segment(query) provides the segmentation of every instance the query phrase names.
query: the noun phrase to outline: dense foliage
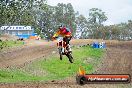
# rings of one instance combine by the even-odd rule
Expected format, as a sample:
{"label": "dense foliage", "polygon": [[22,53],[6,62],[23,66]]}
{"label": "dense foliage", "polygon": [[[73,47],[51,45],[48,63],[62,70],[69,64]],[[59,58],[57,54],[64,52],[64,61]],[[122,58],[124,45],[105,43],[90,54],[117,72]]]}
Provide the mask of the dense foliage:
{"label": "dense foliage", "polygon": [[131,39],[132,35],[132,22],[130,19],[127,23],[123,23],[107,26],[105,26],[104,23],[108,19],[106,13],[101,10],[102,9],[95,8],[91,8],[89,11],[89,15],[90,16],[86,17],[74,11],[74,9],[71,3],[66,4],[60,3],[57,4],[57,6],[51,6],[47,4],[46,0],[1,0],[0,3],[0,26],[7,25],[28,25],[34,27],[36,33],[37,32],[42,37],[46,39],[51,39],[51,37],[53,34],[57,29],[58,25],[63,24],[70,28],[73,33],[74,37],[75,35],[76,29],[78,29],[81,31],[81,35],[80,38],[94,38],[99,39],[97,38],[108,39],[122,39],[124,40]]}

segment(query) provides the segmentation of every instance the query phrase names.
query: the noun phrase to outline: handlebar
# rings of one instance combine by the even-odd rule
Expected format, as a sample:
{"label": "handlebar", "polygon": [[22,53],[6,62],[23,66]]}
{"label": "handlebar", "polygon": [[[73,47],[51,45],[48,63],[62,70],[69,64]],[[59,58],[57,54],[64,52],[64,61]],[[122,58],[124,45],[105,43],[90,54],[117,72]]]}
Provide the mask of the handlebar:
{"label": "handlebar", "polygon": [[56,40],[58,37],[52,37],[52,41]]}

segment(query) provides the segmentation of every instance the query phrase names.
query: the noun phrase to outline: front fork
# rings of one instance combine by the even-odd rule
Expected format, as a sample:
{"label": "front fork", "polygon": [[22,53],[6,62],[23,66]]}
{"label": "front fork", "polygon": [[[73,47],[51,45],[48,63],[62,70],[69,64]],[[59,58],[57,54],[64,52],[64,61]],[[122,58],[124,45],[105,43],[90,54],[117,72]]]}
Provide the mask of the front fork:
{"label": "front fork", "polygon": [[65,44],[63,44],[64,42],[62,40],[62,47],[61,45],[63,55],[65,53],[65,49],[63,45]]}
{"label": "front fork", "polygon": [[62,53],[66,52],[65,51],[65,48],[63,46],[62,48]]}
{"label": "front fork", "polygon": [[65,53],[65,48],[60,46],[58,47],[59,53],[60,54],[64,55]]}

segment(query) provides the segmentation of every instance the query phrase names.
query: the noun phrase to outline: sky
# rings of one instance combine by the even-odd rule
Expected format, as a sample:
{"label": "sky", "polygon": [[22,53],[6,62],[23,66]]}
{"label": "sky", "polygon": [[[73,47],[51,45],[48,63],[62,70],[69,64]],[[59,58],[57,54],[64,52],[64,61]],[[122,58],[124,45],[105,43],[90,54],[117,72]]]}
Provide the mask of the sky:
{"label": "sky", "polygon": [[108,20],[103,24],[109,25],[122,23],[120,22],[127,22],[128,20],[132,20],[132,0],[47,0],[47,3],[50,5],[55,6],[59,3],[63,3],[68,4],[66,3],[71,3],[75,11],[79,11],[79,13],[83,15],[87,18],[88,18],[89,10],[89,9],[94,8],[98,8],[102,10],[102,11],[106,13],[106,15],[108,18]]}

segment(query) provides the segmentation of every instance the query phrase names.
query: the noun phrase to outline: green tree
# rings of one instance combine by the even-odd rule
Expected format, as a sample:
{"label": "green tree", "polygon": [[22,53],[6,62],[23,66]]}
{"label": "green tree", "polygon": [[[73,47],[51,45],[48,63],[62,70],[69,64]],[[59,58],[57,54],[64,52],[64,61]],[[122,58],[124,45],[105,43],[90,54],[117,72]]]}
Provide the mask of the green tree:
{"label": "green tree", "polygon": [[71,29],[72,29],[73,34],[76,30],[75,17],[75,12],[72,5],[69,3],[68,4],[58,3],[58,4],[55,8],[55,16],[57,25],[61,24],[61,23],[65,25]]}
{"label": "green tree", "polygon": [[78,29],[81,30],[82,34],[81,32],[81,38],[88,38],[89,36],[87,35],[89,35],[88,22],[86,18],[82,15],[78,15],[80,16],[76,17],[76,24]]}
{"label": "green tree", "polygon": [[99,38],[98,34],[100,31],[99,32],[100,27],[104,26],[103,25],[103,21],[104,22],[108,19],[105,13],[105,11],[104,13],[101,9],[95,8],[93,8],[89,10],[89,19],[88,17],[89,23],[89,27],[92,31],[91,32],[93,36],[93,38]]}

